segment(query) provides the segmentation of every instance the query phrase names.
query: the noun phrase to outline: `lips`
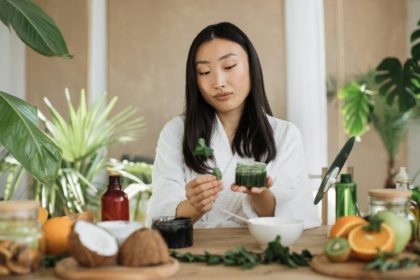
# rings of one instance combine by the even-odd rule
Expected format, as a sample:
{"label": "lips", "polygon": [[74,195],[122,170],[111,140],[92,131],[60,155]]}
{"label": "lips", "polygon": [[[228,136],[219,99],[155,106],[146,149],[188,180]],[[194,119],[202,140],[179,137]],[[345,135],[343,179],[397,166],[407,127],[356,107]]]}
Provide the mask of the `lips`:
{"label": "lips", "polygon": [[232,92],[221,92],[223,93],[219,93],[215,95],[215,98],[218,100],[225,100],[230,98],[230,96],[234,93]]}

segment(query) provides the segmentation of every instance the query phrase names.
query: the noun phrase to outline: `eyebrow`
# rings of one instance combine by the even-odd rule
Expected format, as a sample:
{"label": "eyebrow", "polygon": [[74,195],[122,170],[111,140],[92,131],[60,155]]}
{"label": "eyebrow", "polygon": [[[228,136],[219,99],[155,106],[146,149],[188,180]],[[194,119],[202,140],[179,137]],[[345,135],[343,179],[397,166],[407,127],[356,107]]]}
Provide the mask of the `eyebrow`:
{"label": "eyebrow", "polygon": [[[232,56],[238,56],[234,53],[230,53],[226,54],[218,58],[218,61],[225,59]],[[211,62],[203,60],[198,60],[200,61],[196,61],[195,64],[195,65],[202,64],[208,64]]]}

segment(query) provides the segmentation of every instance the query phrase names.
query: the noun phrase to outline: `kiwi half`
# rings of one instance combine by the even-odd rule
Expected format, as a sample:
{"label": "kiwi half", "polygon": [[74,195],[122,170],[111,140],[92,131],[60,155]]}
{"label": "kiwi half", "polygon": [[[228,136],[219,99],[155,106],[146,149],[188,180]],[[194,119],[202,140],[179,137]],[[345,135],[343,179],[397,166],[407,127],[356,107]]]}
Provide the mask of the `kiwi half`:
{"label": "kiwi half", "polygon": [[351,250],[349,243],[346,239],[342,237],[332,239],[328,240],[324,247],[324,252],[329,260],[333,262],[343,262],[347,261],[350,256]]}

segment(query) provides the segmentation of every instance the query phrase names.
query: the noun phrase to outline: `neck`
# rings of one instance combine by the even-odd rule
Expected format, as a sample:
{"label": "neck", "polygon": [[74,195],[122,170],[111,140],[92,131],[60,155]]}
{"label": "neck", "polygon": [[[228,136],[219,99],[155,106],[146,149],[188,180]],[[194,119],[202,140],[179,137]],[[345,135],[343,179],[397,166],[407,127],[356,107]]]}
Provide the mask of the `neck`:
{"label": "neck", "polygon": [[221,112],[217,112],[217,114],[219,118],[228,137],[230,144],[232,144],[241,116],[242,111],[239,111],[235,112],[224,112],[226,113]]}

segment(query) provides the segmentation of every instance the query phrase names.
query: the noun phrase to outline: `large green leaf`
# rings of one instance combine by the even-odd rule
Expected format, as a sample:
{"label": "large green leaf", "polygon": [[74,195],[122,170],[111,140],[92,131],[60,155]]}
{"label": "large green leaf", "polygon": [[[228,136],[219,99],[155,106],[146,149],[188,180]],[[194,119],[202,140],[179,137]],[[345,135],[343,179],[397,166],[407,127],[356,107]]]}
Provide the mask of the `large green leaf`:
{"label": "large green leaf", "polygon": [[412,58],[418,63],[420,63],[420,19],[417,24],[417,25],[419,28],[414,31],[411,36],[411,43],[413,44],[411,50]]}
{"label": "large green leaf", "polygon": [[420,89],[418,81],[420,78],[420,66],[412,59],[408,59],[405,63],[403,68],[398,58],[390,57],[392,58],[386,58],[380,63],[376,69],[378,71],[375,80],[380,86],[379,91],[381,95],[386,97],[387,104],[391,106],[393,103],[395,98],[398,98],[398,104],[401,112],[406,112],[416,106],[416,94],[420,94]]}
{"label": "large green leaf", "polygon": [[57,56],[65,58],[72,58],[68,51],[65,41],[60,31],[51,17],[41,8],[31,0],[0,0],[0,20],[7,26],[13,28],[20,39],[35,51],[46,56]]}
{"label": "large green leaf", "polygon": [[370,121],[370,113],[371,109],[370,102],[370,97],[369,93],[366,89],[365,84],[361,85],[353,81],[340,90],[339,94],[339,98],[343,99],[342,111],[344,115],[344,126],[347,133],[351,136],[360,136],[368,130],[368,126]]}
{"label": "large green leaf", "polygon": [[38,180],[42,182],[52,182],[56,177],[61,163],[62,155],[61,149],[44,133],[38,127],[37,108],[18,98],[0,91],[0,144],[4,146],[20,163],[20,164]]}

